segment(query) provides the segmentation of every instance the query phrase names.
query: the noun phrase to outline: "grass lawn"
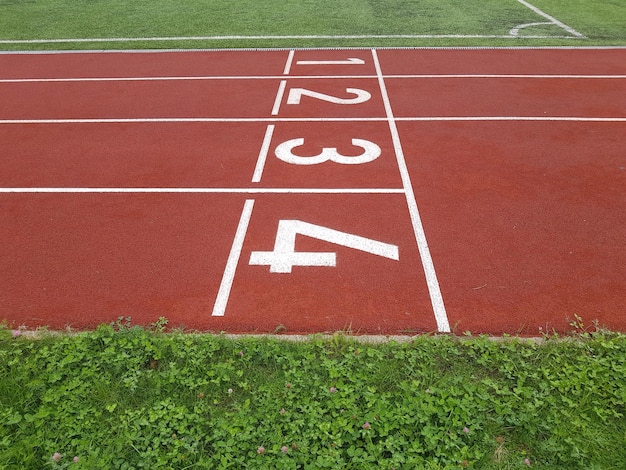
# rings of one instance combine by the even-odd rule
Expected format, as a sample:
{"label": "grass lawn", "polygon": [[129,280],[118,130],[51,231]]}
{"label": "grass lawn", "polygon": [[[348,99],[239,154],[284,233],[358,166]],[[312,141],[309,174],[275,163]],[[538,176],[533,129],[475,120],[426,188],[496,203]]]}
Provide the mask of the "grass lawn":
{"label": "grass lawn", "polygon": [[410,341],[367,344],[339,334],[330,338],[312,337],[305,341],[244,337],[230,339],[219,336],[151,331],[120,322],[78,335],[43,334],[36,340],[6,329],[0,331],[0,468],[9,469],[74,468],[277,468],[429,469],[456,468],[518,469],[526,468],[581,469],[626,468],[626,336],[581,331],[568,339],[549,337],[540,342],[512,339],[496,341],[487,338],[417,337]]}
{"label": "grass lawn", "polygon": [[[206,48],[227,47],[292,47],[494,45],[626,45],[626,3],[620,0],[536,0],[532,5],[586,37],[582,39],[517,0],[349,0],[338,2],[327,0],[238,0],[227,2],[219,0],[112,0],[52,0],[28,1],[0,0],[0,48],[9,50],[32,49]],[[158,41],[18,42],[13,41],[88,39],[95,38],[170,38]],[[510,31],[518,26],[545,23],[519,29],[519,38],[510,37]],[[319,36],[295,39],[291,36]],[[212,39],[170,39],[201,37]],[[342,38],[336,36],[376,36]]]}

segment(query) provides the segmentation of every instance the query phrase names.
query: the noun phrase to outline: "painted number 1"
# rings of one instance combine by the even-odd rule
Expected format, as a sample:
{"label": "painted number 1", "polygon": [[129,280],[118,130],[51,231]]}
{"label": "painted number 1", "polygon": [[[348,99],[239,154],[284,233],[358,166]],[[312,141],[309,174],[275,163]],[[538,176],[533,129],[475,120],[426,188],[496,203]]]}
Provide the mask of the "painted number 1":
{"label": "painted number 1", "polygon": [[273,251],[252,251],[248,264],[253,265],[269,266],[270,273],[291,273],[293,266],[313,266],[336,267],[336,252],[295,252],[296,235],[299,234],[346,247],[394,260],[399,260],[399,251],[397,246],[313,224],[298,220],[279,220],[275,243]]}

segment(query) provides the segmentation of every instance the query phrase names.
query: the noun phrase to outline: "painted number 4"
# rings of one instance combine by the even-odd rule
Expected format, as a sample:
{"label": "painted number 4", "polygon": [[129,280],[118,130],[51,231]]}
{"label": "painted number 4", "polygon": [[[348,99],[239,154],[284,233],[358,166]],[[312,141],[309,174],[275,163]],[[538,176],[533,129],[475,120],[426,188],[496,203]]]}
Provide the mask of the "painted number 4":
{"label": "painted number 4", "polygon": [[251,253],[249,264],[254,265],[269,266],[272,273],[291,273],[293,266],[317,266],[336,267],[336,252],[295,252],[295,245],[296,235],[299,234],[346,247],[394,260],[399,260],[399,252],[397,246],[313,224],[297,220],[279,220],[275,243],[273,251],[255,251]]}

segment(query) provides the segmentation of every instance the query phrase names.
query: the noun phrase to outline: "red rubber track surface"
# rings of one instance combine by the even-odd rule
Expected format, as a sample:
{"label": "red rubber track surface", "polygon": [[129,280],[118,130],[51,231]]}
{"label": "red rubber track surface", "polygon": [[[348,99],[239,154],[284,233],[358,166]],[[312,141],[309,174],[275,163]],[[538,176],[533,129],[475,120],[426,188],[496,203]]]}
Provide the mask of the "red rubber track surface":
{"label": "red rubber track surface", "polygon": [[[531,335],[566,329],[575,316],[626,332],[626,49],[338,50],[0,54],[0,318],[15,326],[88,329],[125,315],[145,326],[163,316],[171,325],[211,331],[304,333],[349,330],[355,333],[390,334],[438,331]],[[295,220],[362,238],[352,243],[325,240],[298,233],[293,252],[336,254],[335,266],[293,266],[291,272],[271,272],[269,265],[252,263],[253,253],[278,253],[279,221]],[[348,89],[364,90],[370,96],[363,102],[340,104],[305,95],[298,104],[289,102],[295,88],[345,99],[355,96]],[[305,140],[291,151],[309,164],[290,163],[279,157],[281,145],[295,139]],[[321,149],[335,148],[350,164],[328,161],[310,164]],[[379,152],[367,162],[356,163],[363,150],[353,139],[374,143]],[[396,247],[398,259],[366,251],[375,244]]]}

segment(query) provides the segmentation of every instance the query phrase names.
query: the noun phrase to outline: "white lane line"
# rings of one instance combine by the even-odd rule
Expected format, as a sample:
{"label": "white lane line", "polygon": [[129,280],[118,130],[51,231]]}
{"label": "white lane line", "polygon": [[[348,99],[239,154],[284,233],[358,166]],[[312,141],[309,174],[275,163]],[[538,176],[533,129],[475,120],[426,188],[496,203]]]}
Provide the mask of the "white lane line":
{"label": "white lane line", "polygon": [[[128,123],[246,123],[279,122],[385,122],[389,119],[385,117],[318,118],[313,117],[309,118],[118,118],[56,119],[0,119],[0,125],[60,124],[105,124]],[[532,121],[562,121],[585,122],[626,122],[626,117],[598,117],[576,116],[436,116],[410,117],[396,117],[394,121]]]}
{"label": "white lane line", "polygon": [[266,131],[256,165],[253,175],[252,179],[252,183],[260,183],[262,175],[266,161],[275,125],[268,125]]}
{"label": "white lane line", "polygon": [[483,121],[552,121],[575,122],[626,122],[626,117],[579,117],[557,116],[474,116],[462,117],[451,116],[449,117],[397,117],[394,121],[422,121],[426,122],[431,121],[474,121],[478,122]]}
{"label": "white lane line", "polygon": [[387,116],[390,130],[408,206],[416,240],[421,258],[437,326],[439,332],[450,332],[450,327],[439,284],[421,220],[416,200],[405,159],[393,113],[376,50],[372,48],[372,55],[377,73],[383,101]]}
{"label": "white lane line", "polygon": [[[380,34],[378,35],[252,35],[248,36],[242,35],[216,36],[185,36],[113,38],[70,38],[48,39],[0,39],[0,44],[53,44],[76,43],[102,43],[125,42],[148,42],[183,41],[209,41],[232,40],[281,40],[304,39],[435,39],[448,38],[453,39],[476,38],[499,39],[516,39],[511,35],[455,34]],[[526,36],[523,38],[555,39],[585,39],[584,35],[570,35],[564,36],[546,35]]]}
{"label": "white lane line", "polygon": [[236,270],[240,257],[252,212],[254,204],[254,200],[246,200],[244,206],[231,249],[224,272],[223,276],[214,306],[212,316],[224,316],[230,293],[233,283]]}
{"label": "white lane line", "polygon": [[197,188],[189,187],[185,188],[163,187],[159,188],[107,187],[0,187],[0,194],[57,194],[80,193],[108,194],[112,193],[133,194],[143,194],[147,193],[162,194],[279,194],[404,194],[404,188]]}
{"label": "white lane line", "polygon": [[[226,75],[224,76],[169,76],[125,77],[74,77],[52,78],[41,77],[23,78],[8,78],[0,79],[0,83],[44,83],[83,82],[115,82],[170,81],[198,81],[241,80],[274,80],[284,78],[284,75],[231,75],[233,76]],[[332,76],[331,78],[349,79],[362,78],[375,78],[375,76],[369,75],[345,75],[341,76]],[[327,75],[312,75],[310,76],[292,76],[289,78],[300,79],[325,79],[330,77]]]}
{"label": "white lane line", "polygon": [[537,14],[547,19],[552,23],[560,27],[569,33],[577,38],[582,39],[587,39],[584,35],[553,17],[549,15],[525,0],[516,0],[521,4],[528,8]]}
{"label": "white lane line", "polygon": [[[588,75],[556,74],[403,74],[385,75],[384,78],[387,79],[406,78],[422,79],[466,79],[470,78],[481,79],[561,79],[567,80],[572,79],[625,79],[626,75]],[[362,76],[360,78],[370,78]]]}
{"label": "white lane line", "polygon": [[[54,78],[8,78],[0,79],[0,83],[54,83],[109,82],[176,81],[208,81],[231,80],[274,80],[284,78],[284,75],[268,75],[264,76],[169,76],[147,77],[76,77]],[[384,76],[385,79],[405,78],[424,79],[445,79],[454,78],[465,79],[470,78],[493,79],[505,79],[509,78],[524,79],[625,79],[626,75],[593,75],[549,74],[393,74]],[[293,79],[376,79],[377,75],[313,75],[309,76],[295,75],[288,78]]]}
{"label": "white lane line", "polygon": [[287,81],[285,80],[281,80],[279,87],[273,107],[271,113],[272,116],[276,116],[278,114],[285,90]]}
{"label": "white lane line", "polygon": [[291,68],[294,56],[295,51],[290,49],[289,53],[285,66],[283,73],[283,75],[289,75]]}
{"label": "white lane line", "polygon": [[247,123],[276,122],[341,122],[386,121],[386,117],[358,118],[281,118],[273,117],[269,118],[265,117],[257,118],[199,117],[195,118],[175,117],[169,118],[88,118],[66,119],[0,119],[0,124],[83,124],[100,123],[104,124],[115,123]]}

